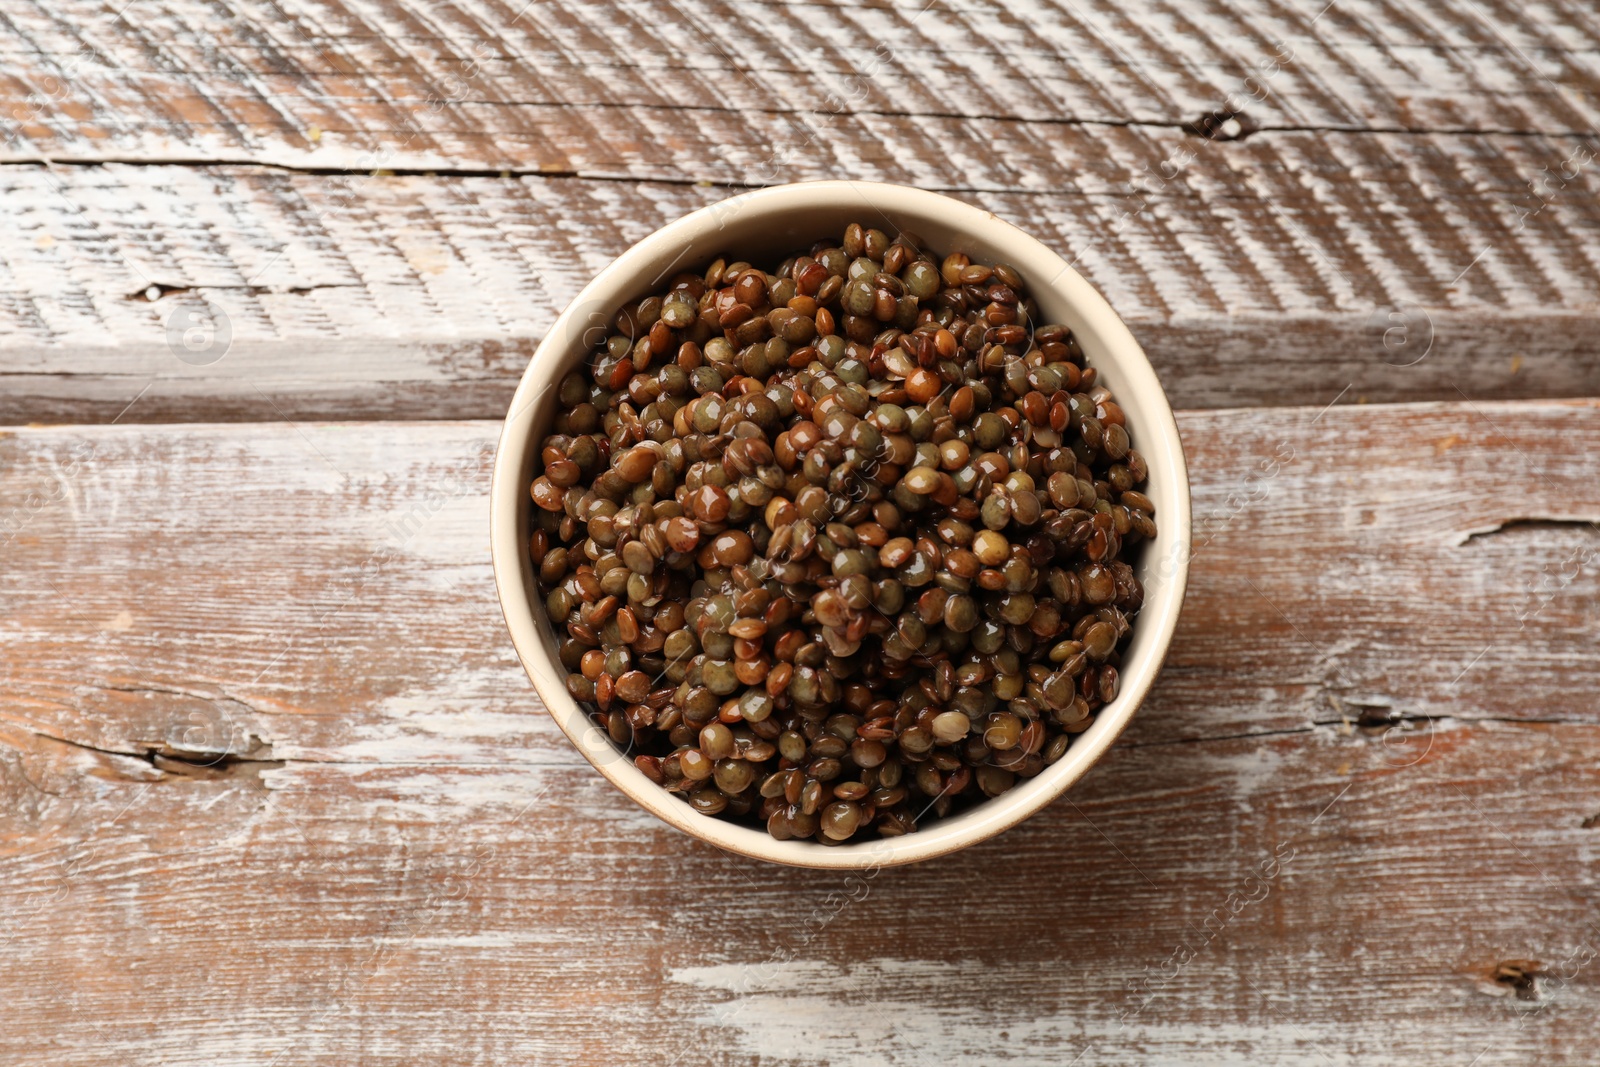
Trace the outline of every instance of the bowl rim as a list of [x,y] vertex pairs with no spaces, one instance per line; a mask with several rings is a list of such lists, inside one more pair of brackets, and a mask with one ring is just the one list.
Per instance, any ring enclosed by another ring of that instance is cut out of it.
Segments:
[[[941,194],[889,183],[825,180],[757,188],[693,211],[654,231],[610,262],[569,302],[536,348],[517,386],[496,449],[490,496],[490,547],[498,601],[518,658],[550,716],[578,750],[619,791],[668,824],[716,847],[755,859],[808,868],[862,870],[932,859],[977,843],[1017,825],[1062,795],[1105,755],[1145,699],[1170,648],[1186,588],[1191,536],[1190,489],[1181,439],[1171,406],[1142,348],[1106,299],[1060,256],[1024,230],[986,210]],[[1167,473],[1157,544],[1166,542],[1160,586],[1152,591],[1149,583],[1135,626],[1153,635],[1137,670],[1124,671],[1121,691],[1058,762],[1004,794],[907,835],[827,846],[808,840],[778,841],[765,831],[700,814],[644,776],[609,740],[567,691],[553,663],[553,634],[529,587],[532,575],[518,519],[528,500],[522,473],[537,453],[534,431],[544,398],[567,371],[585,331],[578,317],[585,309],[604,305],[608,317],[639,288],[637,277],[647,264],[694,262],[723,251],[716,243],[727,219],[750,210],[771,215],[833,209],[846,196],[884,214],[932,220],[1009,251],[1035,297],[1048,288],[1072,312],[1074,335],[1091,334],[1118,365],[1118,402],[1150,424],[1158,439],[1138,442],[1152,473]],[[1037,266],[1054,276],[1039,284]]]

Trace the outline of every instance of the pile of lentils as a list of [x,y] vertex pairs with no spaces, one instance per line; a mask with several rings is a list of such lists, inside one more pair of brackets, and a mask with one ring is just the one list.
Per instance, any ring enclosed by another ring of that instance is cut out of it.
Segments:
[[1002,793],[1056,761],[1118,691],[1120,653],[1144,594],[1129,561],[1155,533],[1145,460],[1131,447],[1123,413],[1064,326],[1042,324],[1016,270],[928,254],[916,238],[850,224],[839,243],[823,241],[767,270],[722,259],[621,310],[584,371],[561,381],[558,413],[534,479],[531,555],[572,695],[645,775],[704,814],[764,825],[774,837],[834,844],[871,835],[896,836]]

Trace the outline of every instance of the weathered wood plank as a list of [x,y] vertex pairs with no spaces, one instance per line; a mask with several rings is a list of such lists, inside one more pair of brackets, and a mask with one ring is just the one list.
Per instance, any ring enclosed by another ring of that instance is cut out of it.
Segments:
[[290,763],[281,769],[204,781],[118,767],[82,750],[12,749],[5,770],[13,830],[0,889],[8,955],[0,1047],[10,1059],[45,1064],[396,1064],[592,1063],[910,1065],[950,1062],[1178,1065],[1526,1062],[1582,1065],[1597,1035],[1593,862],[1594,726],[1441,722],[1417,763],[1373,737],[1336,731],[1117,750],[1072,795],[1003,837],[936,863],[852,878],[753,866],[651,823],[548,737],[533,760],[506,751],[487,766]]
[[930,1058],[1025,1064],[1362,1063],[1584,1063],[1598,1032],[1593,828],[1600,722],[1595,707],[1600,499],[1587,458],[1600,446],[1600,403],[1465,403],[1185,413],[1180,420],[1196,481],[1197,546],[1184,622],[1154,695],[1116,748],[1067,799],[1000,839],[938,863],[857,879],[751,865],[688,841],[634,809],[586,766],[541,711],[501,632],[483,536],[491,422],[21,428],[0,435],[4,611],[0,615],[0,945],[18,964],[0,975],[0,1055],[42,1063],[582,1063],[927,1064]]
[[[73,3],[12,5],[0,95],[10,120],[0,152],[8,213],[0,237],[0,420],[107,419],[156,378],[131,420],[252,418],[276,406],[297,417],[490,417],[503,407],[518,369],[565,296],[628,241],[733,186],[846,175],[962,192],[1057,244],[1100,285],[1153,351],[1181,406],[1319,402],[1342,389],[1377,400],[1449,399],[1461,379],[1520,397],[1593,394],[1600,367],[1589,322],[1600,304],[1600,190],[1595,174],[1600,22],[1574,6],[1339,0],[1312,13],[1261,0],[1233,0],[1204,9],[1161,3],[1132,17],[1113,4],[976,5],[617,3],[599,15],[565,0],[518,3],[170,2],[157,18]],[[508,178],[383,179],[242,169],[64,167],[104,161],[269,163],[293,171],[398,168],[631,179],[625,184]],[[227,361],[197,368],[173,360],[165,325],[209,300],[227,312],[235,343]],[[1244,142],[1212,143],[1179,128],[1216,109],[1243,109]],[[154,286],[192,290],[145,304],[134,295]],[[1435,344],[1428,363],[1407,365],[1424,335]],[[1384,347],[1398,320],[1409,347]]]
[[[96,421],[116,416],[149,385],[127,420],[424,417],[499,417],[531,350],[561,306],[611,257],[662,223],[723,196],[727,190],[673,184],[534,179],[322,176],[254,168],[0,168],[0,421]],[[1103,290],[1148,350],[1179,407],[1326,403],[1338,393],[1375,400],[1455,399],[1457,385],[1509,397],[1593,394],[1600,383],[1600,354],[1592,324],[1600,299],[1600,199],[1592,168],[1538,202],[1518,182],[1559,155],[1553,144],[1532,138],[1458,139],[1448,146],[1393,138],[1391,153],[1372,150],[1374,136],[1283,134],[1277,141],[1208,146],[1192,157],[1183,134],[1116,130],[1075,134],[1087,148],[1069,186],[1050,193],[962,193],[1056,246]],[[213,325],[208,303],[225,315],[230,347],[187,349],[185,330]],[[1160,160],[1188,161],[1172,182],[1159,177]]]
[[[224,5],[172,0],[155,17],[116,11],[82,0],[59,4],[23,0],[10,6],[2,90],[24,104],[9,116],[18,131],[0,159],[264,162],[308,166],[520,169],[718,181],[779,157],[770,181],[881,154],[930,162],[937,148],[977,132],[996,150],[1061,133],[1060,125],[1133,123],[1174,129],[1219,109],[1242,110],[1247,128],[1592,134],[1600,118],[1592,87],[1600,65],[1600,25],[1581,5],[1347,0],[1296,8],[1265,0],[1146,5],[1136,14],[1115,3],[959,4],[767,4],[620,2],[597,9],[571,0],[348,3],[340,0],[244,0]],[[1014,150],[995,152],[1002,164],[974,180],[1003,182]]]
[[[487,763],[540,749],[551,734],[501,632],[484,543],[492,422],[20,429],[3,438],[8,607],[0,620],[15,712],[55,736],[115,752],[187,754],[175,722],[209,745],[226,720],[238,753],[257,758]],[[1188,606],[1157,692],[1126,738],[1132,745],[1413,717],[1600,722],[1592,700],[1600,670],[1592,651],[1600,592],[1600,498],[1589,458],[1600,450],[1600,402],[1187,412],[1180,421],[1194,474],[1196,533]]]

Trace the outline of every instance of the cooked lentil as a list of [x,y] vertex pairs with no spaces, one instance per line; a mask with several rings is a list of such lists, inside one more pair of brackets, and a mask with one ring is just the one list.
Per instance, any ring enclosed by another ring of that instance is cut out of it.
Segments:
[[572,693],[649,777],[705,814],[765,826],[774,837],[837,844],[872,833],[891,837],[1007,790],[1056,761],[1118,691],[1121,653],[1144,595],[1131,563],[1156,530],[1145,462],[1130,441],[1125,416],[1067,328],[1044,324],[1015,269],[924,252],[916,239],[852,223],[838,243],[822,241],[768,271],[724,259],[622,309],[585,370],[560,382],[561,407],[532,482],[532,557]]

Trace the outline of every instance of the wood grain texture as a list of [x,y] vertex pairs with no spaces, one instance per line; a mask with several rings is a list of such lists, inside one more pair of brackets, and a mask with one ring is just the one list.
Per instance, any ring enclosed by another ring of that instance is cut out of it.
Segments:
[[[694,185],[533,178],[315,176],[254,168],[120,167],[0,169],[0,410],[0,421],[109,421],[148,387],[127,420],[501,416],[528,357],[559,309],[612,257],[657,227],[728,192]],[[1458,387],[1512,398],[1593,394],[1600,375],[1594,320],[1600,301],[1600,198],[1591,167],[1535,213],[1518,174],[1545,166],[1556,146],[1537,138],[1478,139],[1442,146],[1416,138],[1394,138],[1394,156],[1371,149],[1375,136],[1284,134],[1276,141],[1204,146],[1191,159],[1184,134],[1118,129],[1096,133],[1068,187],[1052,192],[968,192],[960,194],[1041,237],[1098,285],[1147,348],[1176,406],[1209,407],[1358,400],[1456,399]],[[230,346],[193,355],[182,347],[190,321],[226,320]],[[1188,161],[1173,182],[1153,170],[1164,159]]]
[[[265,162],[296,166],[513,169],[650,179],[712,180],[777,163],[763,181],[804,176],[849,160],[891,157],[905,165],[929,165],[937,148],[975,139],[994,148],[1051,142],[1077,126],[1149,126],[1175,129],[1217,109],[1243,110],[1247,128],[1590,135],[1599,122],[1600,22],[1587,6],[1563,1],[1517,6],[1498,0],[1345,0],[1301,8],[1269,0],[1149,4],[1135,13],[1116,3],[853,3],[624,0],[601,9],[572,0],[230,0],[170,0],[152,15],[79,0],[17,0],[8,7],[7,88],[25,101],[4,158],[17,159]],[[1005,188],[1016,151],[954,183]]]
[[581,761],[542,712],[501,631],[487,556],[484,489],[496,425],[486,422],[19,429],[0,437],[5,609],[0,618],[0,835],[7,1005],[0,1055],[36,1063],[580,1063],[923,1064],[935,1061],[1144,1064],[1521,1062],[1584,1063],[1597,1035],[1595,831],[1596,659],[1600,498],[1587,459],[1600,444],[1600,403],[1461,403],[1186,413],[1180,420],[1196,482],[1197,541],[1185,618],[1157,689],[1118,745],[1069,797],[1005,837],[943,862],[856,879],[758,866],[691,843],[632,808]]
[[[76,811],[72,824],[6,857],[7,1017],[0,1048],[10,1061],[46,1064],[457,1064],[930,1065],[935,1063],[1193,1065],[1518,1063],[1587,1064],[1597,1028],[1594,832],[1580,825],[1594,806],[1592,726],[1440,724],[1424,762],[1397,767],[1380,742],[1334,733],[1115,751],[1072,796],[1006,836],[936,864],[886,870],[869,880],[750,865],[646,822],[592,772],[551,746],[548,762],[429,767],[298,762],[251,780],[133,782],[80,753],[29,755],[39,801]],[[1497,979],[1511,965],[1534,976]]]
[[[1325,403],[1334,394],[1394,401],[1451,399],[1462,381],[1506,397],[1593,395],[1600,372],[1592,321],[1600,307],[1599,18],[1571,0],[1516,6],[1493,0],[1342,0],[1305,12],[1268,0],[1146,5],[1135,17],[1113,3],[615,3],[600,9],[566,0],[346,3],[335,0],[170,0],[157,10],[17,0],[0,9],[1,190],[10,209],[0,221],[0,421],[106,421],[153,381],[128,420],[387,417],[484,418],[502,413],[520,367],[565,299],[610,257],[664,222],[740,187],[841,175],[949,191],[981,203],[1053,244],[1102,289],[1151,352],[1179,407]],[[225,360],[178,362],[168,342],[209,301],[226,315],[234,344]],[[1238,111],[1236,141],[1206,140],[1201,119]]]
[[[1403,0],[989,3],[984,0],[613,0],[0,0],[0,955],[0,1061],[49,1065],[444,1064],[907,1065],[1589,1064],[1600,1032],[1600,707],[1599,402],[1600,371],[1600,15],[1578,0]],[[1132,326],[1181,415],[1195,486],[1196,537],[1187,606],[1162,678],[1126,735],[1070,795],[1003,837],[934,864],[845,878],[726,857],[653,821],[613,791],[555,730],[517,665],[493,598],[485,496],[494,440],[516,379],[559,308],[615,254],[663,223],[744,187],[840,175],[944,189],[1019,224],[1071,259]]]
[[[306,424],[17,430],[3,440],[8,606],[3,630],[15,699],[60,737],[111,750],[196,756],[169,739],[170,704],[216,703],[275,758],[493,760],[529,744],[528,689],[513,664],[489,587],[485,492],[496,423]],[[1195,535],[1187,607],[1158,691],[1128,742],[1149,743],[1400,717],[1600,722],[1590,696],[1600,685],[1592,644],[1597,623],[1600,499],[1589,458],[1600,449],[1600,401],[1537,404],[1473,402],[1450,405],[1184,413],[1180,423],[1194,476]],[[418,700],[442,700],[452,719],[414,721]],[[476,699],[493,700],[494,716],[465,714]]]

